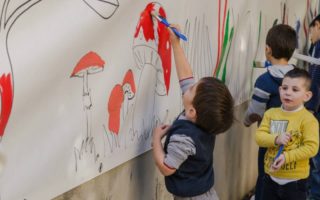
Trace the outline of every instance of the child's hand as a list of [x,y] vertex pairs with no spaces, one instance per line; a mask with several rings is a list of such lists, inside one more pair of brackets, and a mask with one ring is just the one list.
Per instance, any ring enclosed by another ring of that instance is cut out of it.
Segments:
[[284,163],[285,165],[285,158],[284,154],[281,154],[273,163],[271,166],[271,169],[270,170],[274,172],[275,171],[279,170]]
[[256,122],[260,123],[262,121],[262,117],[259,115],[255,113],[251,114],[251,116],[250,114],[249,119],[252,123]]
[[280,134],[280,135],[276,137],[275,144],[280,145],[287,145],[287,144],[291,139],[291,135],[289,133],[285,132],[286,133]]
[[178,36],[176,36],[176,34],[170,29],[173,28],[174,28],[178,30],[180,33],[181,31],[179,25],[175,24],[171,24],[170,26],[171,28],[168,28],[168,29],[170,33],[170,41],[172,45],[177,44],[181,43],[180,42],[180,40]]
[[168,125],[159,125],[161,126],[156,126],[158,127],[154,128],[153,134],[153,138],[156,139],[160,139],[160,140],[166,135],[168,130],[171,127]]

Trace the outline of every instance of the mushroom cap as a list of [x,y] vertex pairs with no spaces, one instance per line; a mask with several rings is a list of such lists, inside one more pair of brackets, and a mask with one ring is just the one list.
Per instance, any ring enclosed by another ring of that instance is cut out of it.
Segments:
[[115,85],[111,92],[108,103],[108,110],[109,116],[108,127],[111,132],[118,134],[120,127],[120,114],[121,108],[124,98],[122,87],[120,84],[116,84],[118,85]]
[[[144,64],[149,63],[153,63],[150,60],[156,63],[160,60],[161,62],[161,67],[163,72],[163,76],[164,82],[166,89],[166,93],[168,94],[170,84],[171,68],[171,44],[169,40],[170,35],[168,30],[166,26],[157,20],[152,18],[151,13],[154,10],[158,12],[160,16],[166,18],[166,14],[164,10],[159,3],[149,3],[141,14],[136,30],[134,37],[134,56],[139,68],[143,68]],[[158,65],[152,65],[156,67]],[[148,57],[146,56],[151,55]]]
[[153,26],[152,16],[151,13],[154,9],[155,3],[149,3],[143,11],[141,12],[139,22],[137,26],[136,25],[136,30],[134,36],[136,38],[138,37],[140,30],[141,29],[142,29],[144,37],[148,43],[148,40],[154,40],[155,38]]
[[136,93],[136,90],[134,78],[132,70],[131,69],[127,71],[123,80],[122,85],[123,87],[125,84],[129,84],[131,87],[131,91],[134,93]]
[[71,75],[71,77],[75,77],[75,76],[79,77],[83,77],[86,74],[92,74],[97,73],[102,71],[104,67],[105,61],[101,59],[101,58],[97,53],[90,51],[90,52],[83,56],[79,61],[76,66],[75,66]]

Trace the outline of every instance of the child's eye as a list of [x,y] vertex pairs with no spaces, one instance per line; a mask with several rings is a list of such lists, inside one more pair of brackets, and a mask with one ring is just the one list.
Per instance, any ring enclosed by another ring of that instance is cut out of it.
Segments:
[[299,90],[294,88],[293,90],[294,92],[298,92]]
[[287,87],[283,86],[282,87],[283,90],[287,90]]

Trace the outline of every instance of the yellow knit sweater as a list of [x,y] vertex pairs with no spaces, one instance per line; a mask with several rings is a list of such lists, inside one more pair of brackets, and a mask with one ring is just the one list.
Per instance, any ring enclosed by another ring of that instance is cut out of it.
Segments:
[[[309,158],[313,157],[318,152],[319,146],[319,126],[315,117],[308,111],[304,108],[295,112],[288,112],[284,111],[280,108],[272,108],[265,113],[261,124],[256,133],[256,142],[261,147],[266,147],[267,149],[264,160],[264,164],[265,172],[270,175],[278,178],[293,179],[303,179],[309,177]],[[275,138],[280,134],[286,132],[291,133],[291,140],[284,148],[285,163],[277,172],[271,172],[270,168],[278,151],[279,146],[275,144]]]

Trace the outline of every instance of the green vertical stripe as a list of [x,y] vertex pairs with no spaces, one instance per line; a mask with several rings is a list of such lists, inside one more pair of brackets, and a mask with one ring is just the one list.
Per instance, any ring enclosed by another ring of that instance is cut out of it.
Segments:
[[224,57],[226,49],[228,43],[229,27],[229,10],[228,10],[226,22],[225,32],[224,36],[223,45],[222,52],[219,62],[217,73],[217,78],[219,75],[222,64],[222,61]]

